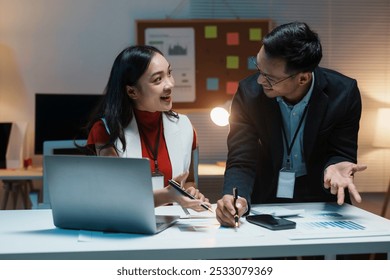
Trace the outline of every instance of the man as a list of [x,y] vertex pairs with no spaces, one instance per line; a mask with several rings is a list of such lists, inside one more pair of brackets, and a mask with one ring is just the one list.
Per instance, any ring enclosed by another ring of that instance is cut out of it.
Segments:
[[[236,205],[238,217],[248,213],[250,204],[258,203],[299,202],[320,202],[337,201],[340,205],[346,202],[350,203],[349,193],[359,203],[361,198],[353,182],[353,173],[367,169],[362,165],[357,165],[357,142],[361,109],[361,99],[356,80],[352,79],[332,70],[322,68],[318,66],[322,57],[322,47],[317,34],[311,30],[307,24],[299,22],[293,22],[279,26],[264,37],[262,47],[253,61],[258,69],[257,73],[242,80],[232,103],[228,141],[228,156],[224,181],[223,197],[217,203],[217,219],[224,226],[235,226]],[[234,206],[232,192],[235,186],[239,196]]]

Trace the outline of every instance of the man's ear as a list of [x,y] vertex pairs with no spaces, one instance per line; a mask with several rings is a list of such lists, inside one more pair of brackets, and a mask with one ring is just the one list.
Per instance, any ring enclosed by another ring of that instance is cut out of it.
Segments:
[[137,99],[138,97],[137,93],[136,88],[135,88],[131,86],[126,85],[126,89],[128,96],[132,99]]
[[312,74],[311,72],[303,72],[305,73],[300,73],[299,80],[300,85],[304,85],[310,82],[311,82]]

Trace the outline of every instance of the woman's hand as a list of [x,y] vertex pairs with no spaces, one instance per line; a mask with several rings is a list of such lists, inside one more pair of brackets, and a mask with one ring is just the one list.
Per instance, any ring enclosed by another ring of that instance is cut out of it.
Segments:
[[205,210],[201,205],[202,203],[207,205],[207,206],[211,207],[209,201],[196,187],[195,183],[191,182],[186,182],[189,173],[187,172],[173,178],[176,182],[180,183],[183,188],[190,194],[196,198],[195,200],[185,196],[170,186],[165,187],[169,192],[172,200],[177,203],[186,208],[190,208],[196,211],[200,212]]

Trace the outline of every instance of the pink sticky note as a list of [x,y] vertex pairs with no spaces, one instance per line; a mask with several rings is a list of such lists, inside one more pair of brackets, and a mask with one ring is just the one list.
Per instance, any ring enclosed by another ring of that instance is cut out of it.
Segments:
[[238,82],[232,81],[226,83],[226,93],[229,94],[235,94],[238,88]]
[[231,33],[227,33],[226,37],[227,41],[227,45],[239,45],[239,33],[237,32],[229,32]]

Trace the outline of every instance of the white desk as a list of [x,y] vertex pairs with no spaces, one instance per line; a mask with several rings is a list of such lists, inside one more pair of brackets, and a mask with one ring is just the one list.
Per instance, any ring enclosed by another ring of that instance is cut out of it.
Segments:
[[214,164],[210,164],[200,163],[198,166],[198,170],[199,176],[215,176],[219,177],[224,176],[225,168],[225,167],[220,165]]
[[0,169],[0,178],[3,182],[5,191],[3,200],[1,208],[5,210],[8,199],[9,193],[11,192],[13,196],[13,208],[15,209],[19,193],[23,194],[22,195],[23,203],[25,208],[28,208],[29,200],[28,196],[29,192],[33,189],[32,180],[41,180],[43,176],[42,168],[31,168],[27,169]]
[[31,168],[27,169],[0,169],[0,180],[35,180],[42,179],[43,175],[42,170],[42,168]]
[[[42,179],[43,173],[42,167],[37,168],[25,169],[0,169],[0,180],[35,180]],[[224,174],[225,167],[214,164],[204,164],[200,163],[199,166],[199,176],[223,176]]]
[[[221,228],[213,216],[195,219],[182,219],[172,227],[154,236],[130,234],[115,234],[86,231],[82,232],[75,230],[66,230],[55,228],[52,222],[51,210],[14,210],[0,211],[0,259],[223,259],[246,258],[264,258],[288,256],[323,255],[331,258],[339,254],[382,253],[390,253],[390,221],[381,217],[349,205],[338,207],[338,212],[351,219],[370,223],[370,230],[382,230],[383,236],[333,238],[300,240],[292,240],[287,236],[297,230],[279,231],[270,231],[248,223],[243,218],[241,227],[236,231],[232,228]],[[325,204],[320,203],[288,205],[288,207],[304,208],[306,213],[311,213],[324,208]],[[156,212],[163,214],[183,213],[180,207],[174,206],[158,207]]]

